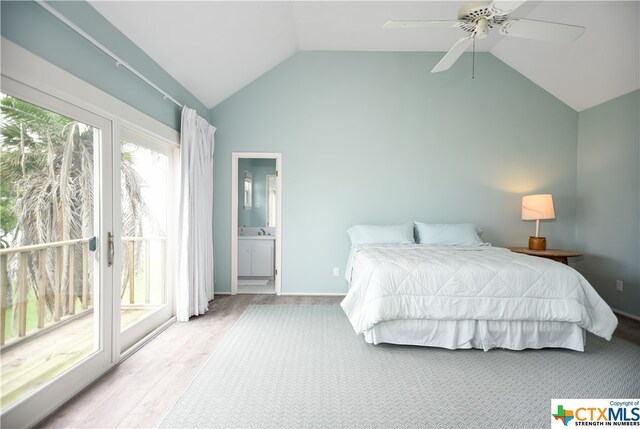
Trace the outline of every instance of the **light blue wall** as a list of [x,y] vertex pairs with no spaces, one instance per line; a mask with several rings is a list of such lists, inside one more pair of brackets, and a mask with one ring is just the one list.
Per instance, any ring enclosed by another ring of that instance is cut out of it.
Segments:
[[345,230],[355,223],[442,222],[476,222],[485,230],[484,238],[498,245],[526,245],[527,237],[534,232],[534,223],[520,221],[521,195],[548,191],[554,195],[558,220],[542,222],[541,229],[550,247],[573,248],[575,235],[577,113],[489,54],[476,54],[476,78],[471,80],[471,55],[465,55],[449,72],[430,75],[429,71],[441,57],[440,53],[299,52],[211,110],[212,123],[217,127],[215,170],[216,291],[230,290],[231,158],[232,151],[282,152],[283,211],[282,216],[282,292],[331,293],[346,291],[346,280],[330,275],[334,265],[343,272],[350,244]]
[[[101,51],[76,33],[44,9],[31,1],[1,1],[0,6],[2,36],[130,105],[174,129],[178,130],[180,125],[180,108],[160,94],[122,67],[117,68],[114,61]],[[204,117],[209,117],[209,111],[190,93],[87,3],[83,1],[56,1],[49,4],[179,101],[195,109]]]
[[[238,226],[259,227],[267,226],[267,208],[266,199],[267,175],[275,175],[276,163],[275,159],[251,159],[239,158],[238,179]],[[252,182],[253,204],[250,209],[243,209],[244,195],[243,183],[245,170],[252,173]]]
[[[343,268],[349,245],[345,229],[355,223],[387,223],[417,220],[446,222],[473,221],[485,228],[484,238],[498,245],[524,245],[534,226],[519,220],[519,197],[527,193],[552,192],[556,201],[557,220],[541,224],[551,247],[575,248],[586,253],[575,265],[612,306],[639,316],[640,295],[640,171],[638,91],[578,114],[487,53],[476,55],[476,79],[470,80],[470,57],[466,54],[450,72],[432,75],[427,72],[442,55],[429,53],[300,52],[210,111],[86,2],[51,2],[50,4],[179,100],[196,109],[216,125],[216,290],[230,290],[230,172],[232,151],[275,151],[283,153],[283,292],[344,292],[345,281],[330,276],[331,266]],[[126,70],[115,67],[113,61],[32,1],[1,1],[1,35],[175,129],[179,129],[180,110]],[[625,281],[625,292],[615,293],[615,279]],[[575,219],[575,241],[571,225]]]
[[[586,254],[576,267],[612,307],[640,317],[640,91],[636,91],[579,113],[576,230],[577,246]],[[624,292],[616,292],[615,283],[618,279],[624,282]]]

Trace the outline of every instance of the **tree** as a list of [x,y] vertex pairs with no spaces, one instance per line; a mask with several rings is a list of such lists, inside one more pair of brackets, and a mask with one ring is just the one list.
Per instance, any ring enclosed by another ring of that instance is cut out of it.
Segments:
[[2,182],[0,182],[0,248],[4,248],[9,247],[9,234],[16,229],[18,221],[13,209],[15,203],[15,199],[12,195],[7,186]]
[[[2,120],[0,154],[0,206],[2,217],[0,221],[3,242],[9,245],[9,236],[13,247],[92,237],[94,233],[94,141],[100,131],[88,125],[9,96],[5,96],[1,101]],[[123,152],[121,174],[123,202],[123,235],[134,236],[141,233],[144,217],[149,214],[141,195],[143,180],[133,168],[130,154]],[[61,261],[52,248],[46,252],[47,289],[46,302],[49,310],[53,312],[56,264],[62,264],[62,296],[69,296],[70,290],[77,298],[82,292],[82,254],[73,246],[64,246]],[[30,285],[38,297],[37,272],[39,253],[30,252],[28,258],[28,276]],[[63,314],[68,311],[68,299],[61,301]],[[69,284],[71,266],[75,272],[73,284]],[[125,267],[124,276],[134,275],[127,272]]]

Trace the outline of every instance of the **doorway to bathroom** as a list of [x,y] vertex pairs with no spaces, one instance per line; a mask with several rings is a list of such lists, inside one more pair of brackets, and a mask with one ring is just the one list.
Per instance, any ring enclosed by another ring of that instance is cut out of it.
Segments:
[[233,152],[232,157],[232,192],[231,289],[231,294],[281,294],[281,226],[282,174],[282,153],[265,153]]

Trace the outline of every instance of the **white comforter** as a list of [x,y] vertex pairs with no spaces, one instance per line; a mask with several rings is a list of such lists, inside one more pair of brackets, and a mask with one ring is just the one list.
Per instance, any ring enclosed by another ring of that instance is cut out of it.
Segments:
[[368,245],[353,247],[346,273],[349,283],[349,291],[341,305],[357,333],[363,333],[379,322],[402,319],[540,321],[556,321],[573,322],[593,333],[609,340],[618,322],[610,308],[580,274],[569,266],[546,259],[514,253],[505,248],[414,245]]

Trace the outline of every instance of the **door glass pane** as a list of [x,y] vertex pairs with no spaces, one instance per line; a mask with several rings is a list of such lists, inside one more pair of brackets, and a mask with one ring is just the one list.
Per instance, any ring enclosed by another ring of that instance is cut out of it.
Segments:
[[93,237],[97,235],[98,213],[97,208],[98,194],[96,168],[101,136],[99,129],[13,97],[2,95],[0,121],[1,134],[0,149],[0,335],[1,389],[0,404],[3,409],[21,399],[100,349],[99,319],[97,301],[99,297],[98,268]]
[[121,149],[121,197],[122,243],[121,330],[126,330],[147,316],[165,307],[167,301],[166,290],[166,244],[168,180],[168,156],[164,154],[126,140],[122,140]]

